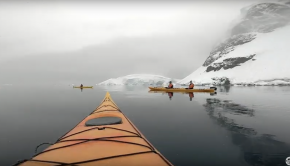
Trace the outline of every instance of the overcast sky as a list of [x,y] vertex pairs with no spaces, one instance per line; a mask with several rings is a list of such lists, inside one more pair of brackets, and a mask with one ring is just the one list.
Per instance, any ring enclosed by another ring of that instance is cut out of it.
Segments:
[[[2,77],[0,82],[20,82],[26,79],[35,81],[41,77],[46,80],[55,81],[91,81],[97,83],[113,77],[139,73],[158,74],[176,78],[182,78],[188,75],[200,66],[204,62],[212,48],[227,32],[232,21],[240,15],[240,9],[255,1],[230,0],[176,1],[141,1],[133,3],[132,1],[111,1],[107,3],[99,1],[59,1],[49,0],[36,2],[23,0],[21,1],[0,1],[0,73]],[[30,76],[22,77],[24,71]]]

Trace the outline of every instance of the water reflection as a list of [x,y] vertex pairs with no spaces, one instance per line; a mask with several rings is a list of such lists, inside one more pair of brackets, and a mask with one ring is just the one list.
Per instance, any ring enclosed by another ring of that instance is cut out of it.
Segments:
[[[171,92],[157,91],[151,91],[151,90],[147,92],[151,93],[155,93],[168,94],[169,99],[172,100],[174,93],[176,93],[185,94],[189,96],[189,99],[191,102],[194,97],[194,93],[192,92]],[[214,93],[210,93],[211,96],[213,96],[217,94],[215,91]],[[198,93],[205,93],[203,92],[195,92]]]
[[83,88],[77,88],[80,89],[81,93],[83,90]]
[[191,92],[187,94],[189,94],[190,101],[192,101],[192,98],[194,98],[194,94]]
[[169,99],[171,100],[173,96],[173,92],[168,92]]
[[229,131],[233,144],[237,145],[240,148],[243,160],[250,165],[255,166],[278,166],[285,165],[285,160],[290,154],[290,145],[280,141],[276,140],[273,135],[265,134],[258,134],[256,130],[248,127],[244,127],[235,122],[235,120],[227,117],[226,116],[227,113],[238,115],[246,115],[250,117],[254,117],[255,110],[246,107],[227,100],[221,100],[213,98],[208,98],[204,106],[209,116],[221,126]]
[[242,114],[252,116],[254,116],[254,110],[241,105],[235,103],[230,100],[222,100],[215,98],[210,98],[206,99],[206,104],[204,105],[207,109],[209,111],[210,109],[210,112],[218,113],[222,112],[223,113],[227,113],[239,115]]
[[228,93],[230,90],[231,86],[221,86],[218,88],[220,92],[224,92]]
[[92,88],[77,88],[75,89],[80,89],[80,90],[82,93],[84,89],[89,90],[89,89],[92,90]]
[[106,91],[115,91],[124,92],[128,91],[135,92],[144,91],[145,89],[149,89],[147,88],[149,87],[141,85],[131,86],[122,85],[114,86],[103,86],[99,85],[101,86],[97,86]]

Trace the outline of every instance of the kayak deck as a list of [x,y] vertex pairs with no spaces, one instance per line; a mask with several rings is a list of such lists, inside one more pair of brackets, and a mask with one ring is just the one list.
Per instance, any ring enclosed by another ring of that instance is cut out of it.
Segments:
[[146,166],[150,165],[167,166],[172,166],[172,164],[160,154],[138,130],[134,125],[121,111],[111,98],[108,92],[100,105],[88,116],[84,119],[71,130],[59,139],[51,146],[31,159],[19,165],[22,166],[54,166],[58,165],[91,166],[99,165],[114,166]]
[[215,92],[215,89],[193,89],[177,88],[172,88],[168,89],[163,87],[150,87],[148,88],[152,91],[158,91],[173,92],[208,92],[212,93]]
[[82,86],[84,87],[77,86],[73,86],[73,88],[93,88],[93,86]]

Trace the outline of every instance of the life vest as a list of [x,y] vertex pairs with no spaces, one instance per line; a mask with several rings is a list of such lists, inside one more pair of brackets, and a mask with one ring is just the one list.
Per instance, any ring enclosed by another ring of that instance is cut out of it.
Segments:
[[169,84],[168,87],[169,88],[173,88],[173,84]]
[[189,89],[193,89],[194,88],[194,84],[191,83],[189,86]]

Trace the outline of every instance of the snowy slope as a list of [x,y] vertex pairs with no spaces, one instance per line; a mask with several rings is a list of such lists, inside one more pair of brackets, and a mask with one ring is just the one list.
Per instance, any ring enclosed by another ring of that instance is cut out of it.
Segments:
[[112,78],[98,84],[96,85],[154,85],[159,86],[163,85],[168,84],[169,81],[171,81],[174,83],[180,80],[174,79],[158,75],[144,74],[132,74],[134,75],[129,75],[116,78]]
[[186,84],[191,80],[197,84],[221,84],[221,78],[223,83],[228,79],[227,83],[234,84],[278,85],[285,84],[290,84],[290,49],[289,45],[290,41],[290,9],[287,5],[270,3],[263,3],[249,7],[239,23],[232,28],[232,36],[213,49],[203,65],[191,74],[177,83]]

